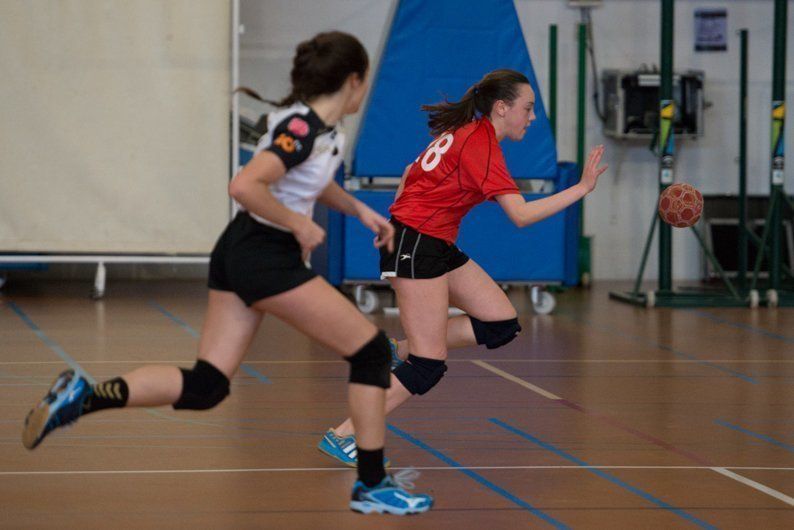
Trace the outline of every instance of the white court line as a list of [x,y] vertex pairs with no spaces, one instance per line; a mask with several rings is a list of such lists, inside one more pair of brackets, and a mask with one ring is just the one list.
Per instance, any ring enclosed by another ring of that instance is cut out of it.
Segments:
[[564,399],[556,395],[507,372],[506,372],[495,367],[484,361],[472,361],[472,363],[477,365],[502,377],[508,380],[526,388],[548,399],[558,401]]
[[[490,362],[518,363],[605,364],[701,364],[702,360],[674,359],[508,359],[488,358]],[[76,361],[80,364],[156,364],[191,363],[195,362],[195,357],[189,359],[177,360],[86,360]],[[342,359],[329,359],[327,360],[245,360],[246,364],[348,364]],[[757,359],[753,360],[741,359],[709,359],[708,362],[726,364],[794,364],[794,359]],[[0,361],[0,365],[58,365],[65,364],[61,361]],[[479,359],[447,359],[446,363],[458,363],[483,362]]]
[[716,472],[753,488],[769,495],[791,506],[794,506],[794,498],[793,498],[765,485],[745,477],[732,472],[725,468],[716,467],[711,469]]
[[[770,487],[727,470],[725,467],[710,467],[709,469],[769,495],[789,505],[794,506],[794,499]],[[490,365],[483,361],[471,361],[475,364],[485,369],[497,374],[510,381],[520,385],[536,393],[553,400],[561,400],[563,399],[537,386],[527,382],[515,376]]]
[[[300,472],[324,472],[351,471],[350,467],[325,467],[321,468],[244,468],[212,469],[152,469],[130,470],[87,470],[33,471],[0,471],[0,476],[71,475],[147,474],[203,474],[226,473],[277,473]],[[389,469],[396,470],[411,469],[419,471],[502,470],[576,470],[599,469],[649,470],[712,470],[722,474],[729,473],[728,469],[753,470],[794,471],[794,467],[744,467],[718,468],[703,466],[620,466],[538,465],[536,466],[482,466],[460,467],[438,466],[414,467],[394,467]]]

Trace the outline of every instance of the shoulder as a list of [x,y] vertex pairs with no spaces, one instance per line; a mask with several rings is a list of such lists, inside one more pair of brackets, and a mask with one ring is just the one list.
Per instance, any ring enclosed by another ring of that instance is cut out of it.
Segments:
[[321,120],[307,107],[301,104],[296,104],[290,107],[278,110],[271,114],[269,120],[270,129],[273,133],[267,138],[263,138],[264,145],[260,146],[277,154],[282,160],[288,169],[304,161],[310,156],[317,136],[324,131],[325,127]]
[[285,134],[291,137],[295,140],[304,142],[313,140],[325,127],[321,120],[307,106],[300,104],[295,104],[293,106],[279,110],[271,114],[271,119],[270,128],[273,132],[274,142],[279,134]]
[[455,132],[455,141],[459,144],[460,149],[472,154],[483,155],[488,153],[493,147],[492,139],[486,124],[480,119],[471,122],[459,128]]

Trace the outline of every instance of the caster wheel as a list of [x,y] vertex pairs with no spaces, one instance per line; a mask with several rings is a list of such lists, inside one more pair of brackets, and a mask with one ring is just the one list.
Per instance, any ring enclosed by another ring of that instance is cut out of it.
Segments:
[[766,292],[766,297],[767,303],[769,307],[777,307],[779,302],[777,290],[771,289]]
[[556,299],[551,293],[544,291],[540,291],[537,297],[533,297],[533,309],[538,314],[546,315],[551,313],[556,306]]
[[760,301],[760,296],[758,291],[754,289],[749,291],[749,307],[754,308],[755,308],[759,307]]
[[653,291],[649,291],[647,292],[646,293],[646,304],[645,304],[647,308],[651,308],[655,307],[655,292]]
[[358,285],[355,290],[355,298],[358,309],[365,314],[373,314],[379,307],[379,300],[375,292],[369,289],[365,289]]

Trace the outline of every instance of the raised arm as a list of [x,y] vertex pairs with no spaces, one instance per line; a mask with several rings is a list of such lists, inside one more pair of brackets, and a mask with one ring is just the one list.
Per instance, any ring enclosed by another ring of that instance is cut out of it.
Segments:
[[594,189],[598,178],[609,166],[598,167],[604,151],[604,146],[597,146],[590,153],[586,162],[580,182],[562,191],[545,198],[528,202],[519,194],[510,194],[500,195],[495,198],[513,223],[519,227],[524,227],[540,221],[561,211],[582,198]]

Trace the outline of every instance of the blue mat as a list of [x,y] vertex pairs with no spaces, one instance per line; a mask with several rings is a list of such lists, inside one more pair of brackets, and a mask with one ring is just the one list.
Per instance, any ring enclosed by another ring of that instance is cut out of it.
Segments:
[[445,98],[457,100],[486,73],[497,68],[515,69],[527,75],[537,96],[536,109],[537,118],[521,143],[504,141],[502,145],[509,170],[515,178],[557,179],[557,151],[513,0],[401,0],[396,9],[389,36],[382,55],[354,152],[352,174],[356,176],[400,176],[406,165],[415,159],[431,140],[427,124],[427,115],[420,110],[420,105],[439,102]]

